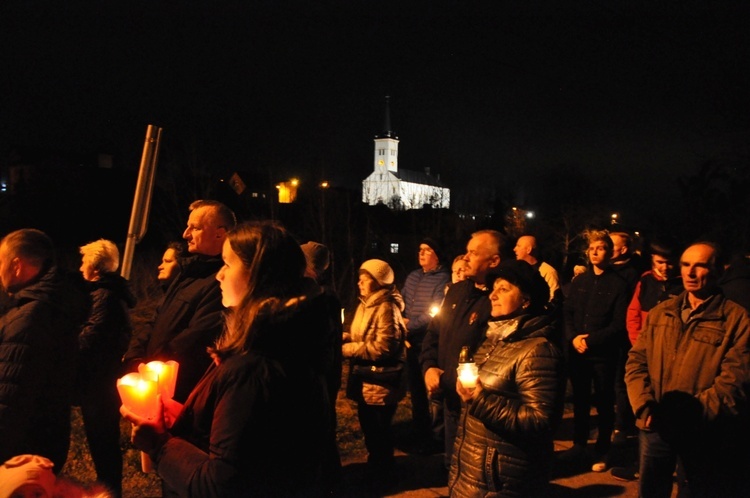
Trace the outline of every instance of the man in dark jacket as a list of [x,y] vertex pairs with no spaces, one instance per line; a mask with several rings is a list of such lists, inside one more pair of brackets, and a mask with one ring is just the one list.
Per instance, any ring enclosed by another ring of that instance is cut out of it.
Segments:
[[461,409],[461,399],[456,391],[457,371],[459,354],[463,346],[467,346],[472,354],[483,341],[485,328],[490,315],[491,307],[488,290],[485,284],[485,279],[489,271],[500,263],[506,237],[499,232],[492,230],[483,230],[473,234],[467,245],[467,253],[465,257],[467,264],[466,274],[467,280],[453,284],[449,289],[439,312],[431,321],[426,334],[420,359],[427,389],[430,394],[440,392],[443,397],[445,432],[445,462],[446,470],[450,466],[453,446]]
[[136,371],[140,362],[176,360],[179,364],[174,399],[183,403],[211,362],[206,348],[212,345],[223,330],[221,294],[216,274],[223,264],[220,256],[226,233],[236,225],[236,217],[230,209],[220,202],[209,200],[198,200],[191,204],[187,227],[182,236],[187,242],[190,256],[184,259],[181,273],[169,287],[152,320],[133,338],[123,359],[127,371]]
[[[401,291],[405,303],[404,320],[407,327],[407,375],[412,407],[412,421],[415,439],[419,450],[430,453],[435,441],[442,448],[442,440],[438,426],[442,426],[442,420],[433,420],[430,413],[430,405],[419,360],[428,324],[444,298],[446,285],[450,280],[451,274],[441,263],[440,247],[434,239],[426,238],[419,243],[418,259],[420,267],[410,272]],[[443,410],[436,410],[437,414]],[[433,430],[438,434],[433,434]]]
[[54,470],[57,474],[65,464],[70,442],[70,407],[76,367],[77,336],[88,309],[86,294],[72,280],[57,269],[55,252],[52,242],[46,234],[36,229],[22,229],[7,234],[0,243],[0,282],[10,298],[7,308],[0,318],[0,462],[21,454],[36,454],[49,458],[55,465]]

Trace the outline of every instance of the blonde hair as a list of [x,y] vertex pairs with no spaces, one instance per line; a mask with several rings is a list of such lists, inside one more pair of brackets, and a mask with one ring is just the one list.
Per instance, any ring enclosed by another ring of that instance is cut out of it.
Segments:
[[118,247],[111,241],[104,239],[100,239],[89,243],[80,247],[80,253],[81,255],[90,257],[93,268],[101,272],[111,273],[116,272],[119,267],[119,261],[120,259]]

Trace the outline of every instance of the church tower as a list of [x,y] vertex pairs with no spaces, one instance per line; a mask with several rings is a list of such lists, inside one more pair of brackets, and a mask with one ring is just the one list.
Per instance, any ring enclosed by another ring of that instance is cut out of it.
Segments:
[[399,139],[391,129],[390,110],[390,97],[386,95],[385,100],[384,131],[375,136],[374,165],[374,171],[377,173],[384,173],[387,171],[398,173],[398,149]]

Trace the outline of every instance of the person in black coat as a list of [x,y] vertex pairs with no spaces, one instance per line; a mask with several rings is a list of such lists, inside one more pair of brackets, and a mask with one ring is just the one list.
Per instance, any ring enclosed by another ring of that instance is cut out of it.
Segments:
[[75,376],[76,338],[89,307],[87,296],[75,281],[56,266],[56,256],[53,243],[45,233],[35,229],[20,229],[6,235],[0,242],[0,285],[11,297],[0,319],[0,462],[20,454],[37,454],[54,461],[54,472],[58,474],[66,462],[70,441],[70,410]]
[[80,269],[91,295],[91,308],[87,319],[78,336],[77,394],[89,448],[99,481],[108,486],[115,496],[122,495],[122,454],[120,446],[120,400],[116,386],[117,380],[121,373],[121,358],[127,347],[132,331],[129,309],[135,306],[136,300],[125,278],[116,273],[120,261],[119,250],[113,242],[105,239],[100,239],[80,247],[82,262]]
[[314,356],[320,351],[320,338],[309,330],[326,325],[318,322],[327,318],[314,303],[322,289],[303,277],[305,258],[298,244],[288,232],[273,222],[241,223],[228,234],[222,253],[224,264],[216,277],[220,283],[223,304],[227,309],[225,330],[210,350],[211,362],[203,377],[190,394],[184,406],[165,399],[164,419],[149,421],[121,406],[121,414],[133,424],[131,440],[136,448],[149,454],[157,474],[164,482],[164,496],[277,497],[314,497],[320,495],[321,470],[331,421],[325,379]]

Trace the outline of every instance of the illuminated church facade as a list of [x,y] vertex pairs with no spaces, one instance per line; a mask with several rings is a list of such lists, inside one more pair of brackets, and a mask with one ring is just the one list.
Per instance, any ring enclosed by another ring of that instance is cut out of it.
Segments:
[[391,129],[390,120],[389,97],[386,97],[385,125],[384,131],[374,138],[374,171],[363,181],[362,194],[362,201],[370,206],[382,203],[393,209],[418,209],[428,206],[434,208],[449,208],[450,200],[450,190],[441,183],[439,178],[430,175],[430,168],[425,168],[424,172],[400,169],[398,162],[398,155],[399,139]]

